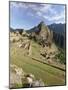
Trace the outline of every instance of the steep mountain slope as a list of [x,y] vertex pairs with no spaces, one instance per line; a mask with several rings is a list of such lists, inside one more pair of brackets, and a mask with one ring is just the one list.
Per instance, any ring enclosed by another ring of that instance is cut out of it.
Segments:
[[44,47],[46,43],[49,44],[47,43],[51,44],[53,40],[54,43],[55,41],[55,44],[59,46],[61,48],[65,48],[65,24],[52,24],[48,26],[45,25],[44,22],[40,22],[40,24],[39,24],[35,27],[27,31],[27,33],[30,33],[30,37],[33,38],[41,44],[42,42],[44,45]]
[[50,29],[58,33],[61,33],[65,32],[66,24],[62,24],[60,23],[58,24],[54,23],[50,25],[48,25],[49,29]]
[[[55,44],[59,46],[61,48],[65,49],[66,44],[65,46],[66,40],[66,34],[65,36],[66,32],[66,24],[60,24],[62,23],[58,24],[54,24],[56,23],[49,25],[45,25],[43,21],[41,22],[36,26],[32,28],[31,29],[26,31],[28,34],[29,32],[30,38],[32,38],[38,42],[39,44],[43,44],[44,47],[46,43],[49,44],[47,43],[52,44],[50,43],[55,42]],[[21,31],[21,33],[25,30],[23,29],[14,29],[10,28],[10,32],[20,31],[18,32],[20,33]]]
[[[20,73],[21,75],[20,69],[21,71],[23,70],[24,72],[22,74],[28,74],[23,76],[25,76],[34,75],[35,79],[39,81],[39,80],[43,80],[41,81],[43,82],[45,86],[58,85],[65,85],[65,75],[66,77],[65,73],[66,67],[65,68],[66,62],[65,57],[64,50],[58,49],[59,44],[60,46],[64,44],[63,41],[62,34],[64,37],[64,32],[63,34],[59,33],[57,33],[54,31],[49,29],[48,26],[45,25],[44,22],[42,22],[40,23],[35,27],[26,32],[24,31],[20,32],[19,30],[21,29],[16,29],[15,32],[12,28],[12,33],[10,30],[10,59],[11,57],[10,62],[11,65],[14,65],[14,67],[16,67],[15,70],[12,70],[14,73],[12,71],[11,73],[11,78],[10,76],[11,80],[11,84],[14,85],[14,88],[24,87],[24,86],[26,87],[28,83],[27,80],[25,81],[22,76],[22,82],[20,82],[21,80],[21,78]],[[17,83],[12,83],[13,82],[15,81]],[[16,69],[16,74],[13,74],[15,73],[15,71]],[[61,45],[60,42],[63,43]],[[19,78],[19,82],[18,81]],[[33,85],[32,87],[34,87]]]
[[[59,62],[55,60],[58,60],[54,57],[56,52],[57,52],[57,48],[53,43],[51,47],[52,48],[46,47],[44,48],[36,42],[32,40],[30,40],[31,42],[31,50],[32,52],[30,56],[28,54],[28,49],[24,49],[24,43],[26,43],[25,41],[29,40],[29,38],[27,38],[21,35],[21,39],[20,40],[20,36],[18,33],[17,37],[14,33],[14,40],[15,39],[18,37],[19,38],[18,42],[17,39],[15,42],[11,42],[10,45],[10,56],[11,60],[10,58],[10,63],[19,67],[23,69],[23,71],[27,73],[27,74],[31,74],[30,73],[34,75],[37,81],[37,79],[42,79],[43,83],[44,81],[45,86],[52,85],[64,85],[65,83],[65,73],[64,64],[63,64],[57,63]],[[43,55],[45,50],[46,55],[47,53],[46,57],[44,57],[41,55],[43,51]],[[20,85],[20,84],[18,85],[16,86],[18,87],[24,87]],[[23,45],[21,48],[20,45]],[[11,37],[9,38],[13,38],[13,37]],[[14,77],[13,81],[15,79]],[[15,88],[17,87],[15,86],[14,86]],[[27,39],[24,39],[25,38]],[[20,79],[19,80],[20,82]],[[24,81],[23,82],[24,84]]]

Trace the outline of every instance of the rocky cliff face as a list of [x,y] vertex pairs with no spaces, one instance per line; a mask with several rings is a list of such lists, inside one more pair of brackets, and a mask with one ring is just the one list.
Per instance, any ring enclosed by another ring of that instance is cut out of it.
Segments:
[[[64,48],[64,50],[66,45],[65,44],[66,40],[65,33],[65,25],[67,24],[56,24],[58,25],[54,24],[48,25],[48,26],[44,24],[43,20],[42,23],[41,21],[38,25],[31,29],[26,31],[28,34],[29,32],[29,37],[33,39],[39,43],[40,44],[44,46],[46,45],[50,45],[50,47],[52,42],[53,42],[61,48]],[[13,30],[13,29],[10,31],[15,31],[17,30]],[[21,31],[19,30],[18,30],[19,32]]]
[[64,35],[59,33],[53,32],[53,40],[59,47],[64,48],[65,48],[65,36]]
[[54,24],[48,25],[48,28],[53,31],[53,41],[60,47],[65,49],[65,48],[66,44],[65,46],[66,40],[66,35],[65,37],[66,31],[66,24],[60,24],[62,23],[58,24]]
[[[45,22],[42,22],[35,27],[28,31],[30,33],[32,34],[30,34],[31,38],[34,38],[38,43],[43,45],[44,47],[46,44],[51,46],[51,43],[54,42],[55,42],[55,44],[62,48],[64,48],[65,44],[65,33],[63,33],[65,32],[61,33],[54,31],[54,29],[52,30],[50,25],[50,28],[43,23]],[[58,28],[60,25],[58,26],[57,24]],[[53,28],[53,25],[52,26]],[[57,29],[57,31],[58,31],[58,30]]]

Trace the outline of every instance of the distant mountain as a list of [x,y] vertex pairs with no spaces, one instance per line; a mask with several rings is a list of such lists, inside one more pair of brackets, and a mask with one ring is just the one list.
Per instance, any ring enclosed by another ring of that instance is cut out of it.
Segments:
[[20,31],[18,32],[22,31],[23,33],[24,29],[14,29],[10,27],[10,32],[13,32]]
[[54,33],[50,30],[49,29],[47,26],[46,24],[45,26],[45,23],[43,21],[41,22],[36,26],[28,31],[26,32],[29,33],[30,33],[30,38],[34,39],[36,41],[44,47],[45,45],[49,45],[50,46],[52,42],[53,34]]
[[61,33],[65,32],[66,24],[64,24],[58,23],[60,24],[53,23],[55,24],[48,25],[48,27],[49,29],[59,33]]
[[38,24],[38,25],[31,29],[26,32],[30,33],[30,36],[40,43],[43,43],[45,46],[46,43],[50,43],[55,42],[59,47],[64,48],[65,46],[65,25],[67,24],[57,24],[45,25],[45,23],[43,21]]
[[66,24],[60,24],[62,23],[57,24],[53,23],[55,24],[48,25],[48,28],[51,30],[53,30],[53,39],[57,45],[61,46],[63,48],[64,47],[65,49],[66,44],[65,46],[66,40],[66,34],[65,36],[66,32]]
[[[66,34],[65,29],[66,31],[66,24],[60,24],[62,23],[58,24],[54,24],[56,23],[49,25],[45,25],[45,23],[43,21],[41,22],[36,26],[26,31],[28,34],[29,32],[29,37],[33,39],[39,43],[40,44],[44,46],[47,44],[47,45],[51,45],[52,41],[53,42],[61,48],[65,48],[66,44],[65,46],[66,40],[65,32]],[[12,32],[15,31],[13,32],[17,31],[22,32],[25,30],[23,29],[14,29],[10,28],[10,31]]]
[[10,28],[10,32],[14,32],[14,29],[10,27],[9,30]]

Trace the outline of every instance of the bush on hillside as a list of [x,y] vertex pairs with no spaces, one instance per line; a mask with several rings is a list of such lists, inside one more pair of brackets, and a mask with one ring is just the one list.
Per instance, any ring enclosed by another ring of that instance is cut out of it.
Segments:
[[65,53],[61,51],[60,53],[59,51],[59,53],[55,55],[55,58],[59,59],[60,63],[65,64],[66,64]]

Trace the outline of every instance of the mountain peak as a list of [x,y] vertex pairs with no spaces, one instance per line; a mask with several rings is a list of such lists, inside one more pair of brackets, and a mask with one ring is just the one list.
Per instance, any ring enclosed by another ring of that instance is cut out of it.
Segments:
[[41,21],[39,25],[45,25],[44,21]]
[[42,21],[38,24],[37,28],[38,27],[40,31],[43,27],[45,30],[46,26],[47,25],[43,22],[45,21]]

